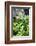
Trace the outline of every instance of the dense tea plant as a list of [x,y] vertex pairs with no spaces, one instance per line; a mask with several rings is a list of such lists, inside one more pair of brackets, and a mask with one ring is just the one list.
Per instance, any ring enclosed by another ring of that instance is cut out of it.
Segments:
[[13,35],[18,36],[28,36],[29,34],[29,15],[19,14],[17,16],[17,13],[15,17],[13,17]]

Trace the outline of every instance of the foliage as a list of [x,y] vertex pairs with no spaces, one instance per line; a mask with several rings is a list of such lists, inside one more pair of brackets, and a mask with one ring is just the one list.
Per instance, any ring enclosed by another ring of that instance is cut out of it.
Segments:
[[28,36],[29,34],[29,15],[27,15],[21,14],[23,15],[19,14],[14,17],[13,18],[13,35],[18,36]]

